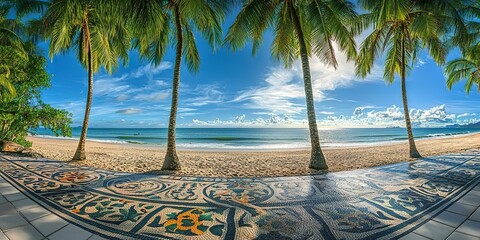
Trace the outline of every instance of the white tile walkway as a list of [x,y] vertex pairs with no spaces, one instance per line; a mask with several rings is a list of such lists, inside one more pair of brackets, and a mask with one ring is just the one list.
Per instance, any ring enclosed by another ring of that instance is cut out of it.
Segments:
[[444,211],[411,233],[401,239],[422,239],[445,240],[443,239],[452,240],[480,240],[480,183],[477,186]]
[[0,240],[68,240],[100,240],[104,238],[89,232],[66,221],[47,210],[30,199],[7,182],[0,176]]

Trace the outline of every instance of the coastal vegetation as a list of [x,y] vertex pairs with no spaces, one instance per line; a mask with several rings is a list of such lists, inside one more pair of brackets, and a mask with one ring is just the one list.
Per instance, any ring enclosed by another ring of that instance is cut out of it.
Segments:
[[[25,140],[30,129],[34,129],[40,126],[44,128],[49,129],[57,136],[71,136],[71,113],[64,110],[54,108],[48,104],[44,103],[41,97],[41,91],[46,88],[50,87],[50,77],[46,71],[46,58],[31,53],[26,60],[22,59],[18,61],[14,62],[14,67],[10,69],[12,76],[9,80],[16,90],[16,95],[9,98],[0,100],[0,139],[15,142],[27,147],[31,146],[31,142]],[[0,46],[0,53],[10,50]]]
[[[46,59],[40,54],[31,37],[27,34],[28,29],[20,19],[25,15],[41,7],[36,5],[23,5],[24,2],[6,1],[0,7],[1,11],[0,16],[0,116],[0,140],[12,141],[27,147],[32,145],[26,138],[30,129],[34,129],[40,126],[50,130],[57,136],[71,136],[71,114],[64,110],[56,109],[44,102],[41,97],[41,91],[46,88],[50,87],[50,76],[46,70]],[[9,18],[8,13],[14,13],[15,18]]]
[[[175,131],[178,107],[181,66],[183,61],[192,73],[200,70],[200,58],[195,37],[201,35],[214,50],[224,43],[232,50],[238,50],[251,42],[254,54],[262,44],[265,33],[271,31],[273,37],[270,50],[273,58],[284,63],[285,68],[291,67],[295,61],[300,60],[302,70],[311,147],[309,167],[313,169],[329,169],[322,151],[315,112],[315,97],[313,92],[309,61],[314,57],[333,68],[338,68],[336,55],[340,52],[346,55],[347,60],[356,62],[356,73],[361,77],[366,78],[373,69],[376,60],[385,57],[384,79],[391,84],[398,75],[400,81],[405,121],[409,143],[409,157],[416,158],[421,156],[416,147],[408,107],[406,79],[416,64],[419,52],[426,51],[440,65],[444,64],[447,54],[451,49],[460,48],[463,57],[450,61],[445,68],[448,88],[460,80],[467,79],[465,90],[469,92],[474,84],[480,85],[478,34],[478,23],[474,21],[480,16],[480,2],[471,0],[428,1],[412,0],[358,0],[362,14],[358,14],[354,3],[342,0],[245,0],[240,2],[220,0],[137,0],[118,1],[110,0],[56,0],[46,1],[24,0],[0,0],[0,117],[3,122],[0,139],[12,140],[27,145],[25,138],[28,129],[42,126],[52,129],[53,133],[67,136],[71,135],[71,115],[63,110],[58,110],[42,102],[40,91],[49,85],[49,77],[45,70],[45,60],[35,49],[36,40],[45,40],[49,42],[48,52],[50,57],[74,51],[83,67],[87,70],[87,93],[85,111],[80,138],[73,160],[83,160],[87,159],[85,144],[92,105],[94,76],[102,66],[109,75],[120,65],[127,63],[131,52],[135,52],[155,65],[160,64],[169,47],[174,47],[175,57],[172,81],[172,98],[168,128],[167,149],[161,170],[181,170],[181,164],[176,151]],[[223,23],[229,10],[239,8],[239,13],[223,37]],[[21,20],[30,13],[38,14],[40,19]],[[368,34],[358,47],[355,37],[360,38],[362,33]],[[16,19],[8,19],[13,7],[17,9]]]

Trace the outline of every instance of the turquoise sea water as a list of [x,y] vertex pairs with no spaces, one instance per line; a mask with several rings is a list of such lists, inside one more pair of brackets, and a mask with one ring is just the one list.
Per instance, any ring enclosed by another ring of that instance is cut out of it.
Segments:
[[[305,148],[309,147],[309,138],[308,129],[296,128],[177,128],[177,144],[178,148],[199,149],[275,149],[298,148]],[[343,147],[369,145],[376,145],[388,142],[404,141],[407,139],[406,130],[402,128],[345,128],[341,129],[319,129],[322,146],[327,147]],[[166,146],[167,129],[161,128],[90,128],[88,132],[87,139],[96,141],[141,144],[149,144],[157,146]],[[439,137],[480,132],[478,128],[418,128],[413,130],[417,139],[424,138]],[[52,133],[40,128],[31,133],[43,137],[53,137]],[[73,128],[73,138],[78,138],[81,130],[80,128]]]

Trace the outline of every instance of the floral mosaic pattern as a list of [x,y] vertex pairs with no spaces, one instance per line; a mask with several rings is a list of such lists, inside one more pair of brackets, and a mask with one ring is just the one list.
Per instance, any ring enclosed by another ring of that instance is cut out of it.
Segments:
[[15,186],[24,191],[33,199],[67,220],[104,237],[114,239],[307,239],[385,239],[398,238],[414,230],[416,226],[426,221],[469,190],[480,181],[480,151],[471,150],[463,153],[427,158],[411,162],[354,171],[299,177],[222,179],[119,173],[83,167],[77,167],[45,159],[33,159],[0,155],[0,174]]

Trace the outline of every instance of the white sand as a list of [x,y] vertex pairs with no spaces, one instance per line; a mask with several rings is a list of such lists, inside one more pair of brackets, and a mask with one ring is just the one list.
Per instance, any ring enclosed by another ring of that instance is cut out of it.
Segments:
[[[178,155],[182,164],[182,170],[176,173],[177,175],[192,176],[233,177],[287,176],[300,175],[306,175],[317,172],[308,168],[309,150],[273,151],[250,152],[246,151],[188,151],[178,151]],[[70,164],[92,166],[99,168],[127,172],[157,172],[161,168],[166,149],[148,147],[132,144],[121,144],[103,143],[88,141],[86,146],[87,150],[87,160],[79,162],[70,162]],[[323,149],[330,171],[342,171],[388,164],[405,161],[413,161],[408,156],[408,142],[398,144],[370,147]],[[459,136],[446,138],[418,140],[417,145],[420,152],[424,157],[480,148],[480,133],[471,135]],[[69,161],[73,155],[78,142],[73,140],[51,139],[29,137],[34,149],[50,159]]]

